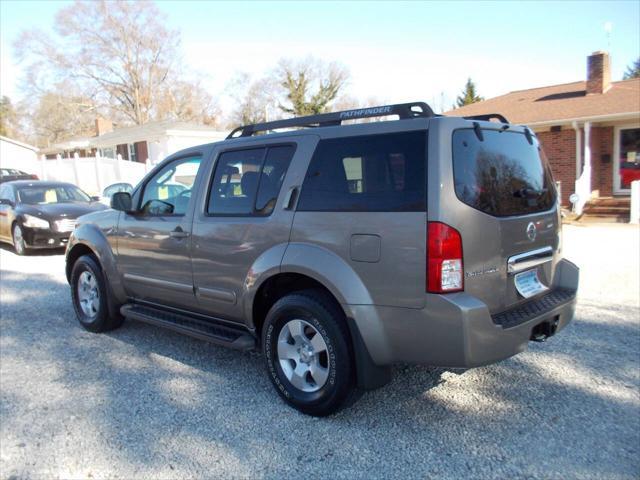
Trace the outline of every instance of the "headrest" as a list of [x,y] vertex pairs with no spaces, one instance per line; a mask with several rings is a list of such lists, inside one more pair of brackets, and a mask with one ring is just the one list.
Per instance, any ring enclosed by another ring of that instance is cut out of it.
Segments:
[[242,194],[246,196],[254,195],[257,189],[258,184],[260,176],[259,172],[247,172],[242,175],[241,184]]

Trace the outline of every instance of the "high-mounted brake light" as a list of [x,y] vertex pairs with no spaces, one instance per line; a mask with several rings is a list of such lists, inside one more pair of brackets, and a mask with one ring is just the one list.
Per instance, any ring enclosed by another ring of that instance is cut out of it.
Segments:
[[464,287],[463,280],[464,273],[463,266],[462,241],[460,233],[455,229],[441,222],[428,222],[427,235],[427,293],[448,293],[462,291]]

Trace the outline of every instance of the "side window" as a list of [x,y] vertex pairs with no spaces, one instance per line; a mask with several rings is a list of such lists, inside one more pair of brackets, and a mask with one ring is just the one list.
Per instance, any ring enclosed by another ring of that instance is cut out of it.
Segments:
[[289,145],[268,148],[263,167],[256,202],[256,213],[260,215],[270,215],[274,208],[283,182],[295,150],[294,146]]
[[305,211],[426,211],[426,132],[409,132],[405,133],[364,136],[322,140],[316,149],[303,184],[297,210]]
[[191,192],[201,161],[201,157],[187,157],[171,162],[159,171],[146,183],[140,205],[143,213],[151,215],[185,215],[191,196]]
[[270,215],[275,205],[282,183],[295,149],[292,145],[263,148],[256,148],[226,152],[222,153],[218,158],[208,200],[207,213],[215,215],[252,215],[263,216]]

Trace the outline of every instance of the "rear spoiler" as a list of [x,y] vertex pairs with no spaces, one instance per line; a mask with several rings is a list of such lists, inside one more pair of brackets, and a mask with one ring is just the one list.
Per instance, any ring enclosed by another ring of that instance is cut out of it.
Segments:
[[491,121],[491,119],[496,119],[502,123],[509,124],[510,122],[503,115],[496,113],[487,114],[470,116],[464,116],[463,118],[468,120]]

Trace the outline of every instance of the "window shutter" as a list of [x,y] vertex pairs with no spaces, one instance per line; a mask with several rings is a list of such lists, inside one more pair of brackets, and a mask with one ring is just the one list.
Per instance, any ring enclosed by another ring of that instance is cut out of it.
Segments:
[[147,143],[146,141],[142,141],[140,142],[135,142],[134,146],[136,153],[137,161],[143,163],[147,162],[148,156],[148,152]]
[[129,160],[129,158],[127,144],[118,144],[116,148],[116,153],[120,155],[121,155],[122,159]]

